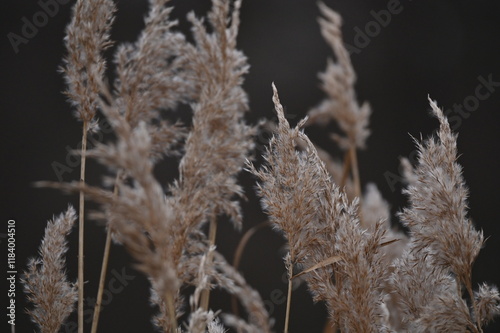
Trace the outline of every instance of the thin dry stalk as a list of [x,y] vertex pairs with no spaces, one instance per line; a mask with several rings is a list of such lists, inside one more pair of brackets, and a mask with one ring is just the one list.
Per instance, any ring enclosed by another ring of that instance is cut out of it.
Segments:
[[340,189],[341,188],[345,188],[344,187],[347,181],[349,174],[349,170],[351,170],[351,157],[350,159],[351,150],[345,151],[343,163],[342,174],[339,184]]
[[[85,199],[83,191],[80,191],[79,198],[79,231],[78,254],[78,327],[79,333],[83,333],[84,327],[84,252],[84,233]],[[85,185],[85,175],[87,144],[88,120],[83,120],[82,137],[81,160],[80,179],[80,183]]]
[[350,166],[351,164],[351,172],[352,172],[355,191],[355,196],[361,198],[361,192],[362,194],[361,187],[361,182],[359,173],[359,169],[358,165],[356,148],[355,147],[351,147],[349,156],[351,161]]
[[[234,269],[238,270],[244,250],[245,250],[246,246],[251,238],[256,232],[265,227],[270,226],[270,221],[264,221],[246,231],[239,242],[235,252],[233,261],[232,266],[233,264]],[[236,297],[233,295],[231,299],[231,306],[232,312],[235,316],[239,315],[238,303]]]
[[287,299],[286,308],[285,320],[284,329],[284,333],[288,333],[289,321],[290,317],[291,303],[292,295],[293,283],[292,279],[293,273],[293,265],[290,259],[292,255],[288,255],[286,259],[285,260],[287,269],[288,279]]
[[168,309],[167,312],[169,316],[170,322],[170,328],[171,332],[176,332],[178,327],[176,313],[177,313],[175,303],[175,299],[173,293],[169,290],[168,289],[165,293],[165,297],[166,303]]
[[102,263],[98,290],[97,297],[94,309],[93,319],[92,322],[91,333],[96,333],[98,327],[101,309],[103,292],[104,292],[104,286],[106,279],[107,269],[109,260],[111,244],[112,234],[111,228],[108,227],[106,235],[105,247],[104,250]]
[[[95,304],[92,325],[91,329],[91,333],[96,333],[97,331],[101,309],[102,299],[106,277],[109,259],[111,246],[112,232],[111,223],[108,223],[104,250],[100,276],[97,296]],[[117,183],[121,176],[121,172],[118,172],[114,184],[113,194],[115,197],[118,193],[118,188]]]

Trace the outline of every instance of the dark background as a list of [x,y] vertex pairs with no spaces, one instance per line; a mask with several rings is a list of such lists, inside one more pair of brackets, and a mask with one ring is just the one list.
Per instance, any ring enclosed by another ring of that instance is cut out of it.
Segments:
[[[495,1],[417,1],[401,0],[402,10],[351,59],[358,75],[357,92],[360,101],[369,101],[374,111],[371,120],[372,134],[368,141],[368,149],[359,154],[362,182],[375,182],[396,213],[405,205],[399,181],[393,188],[387,181],[387,175],[398,175],[398,156],[409,156],[414,149],[410,136],[428,136],[437,126],[437,121],[428,115],[428,94],[446,110],[470,100],[482,78],[500,82],[500,5]],[[37,1],[4,0],[0,6],[1,44],[1,161],[2,253],[6,253],[6,224],[8,219],[16,219],[16,250],[18,271],[26,265],[27,258],[35,255],[47,220],[63,211],[70,201],[77,208],[77,196],[66,196],[54,190],[32,188],[32,182],[39,180],[58,180],[51,165],[55,161],[66,165],[67,149],[74,149],[80,140],[81,126],[72,116],[71,109],[61,92],[64,88],[62,77],[57,71],[64,53],[63,43],[64,29],[70,18],[70,9],[74,1],[61,5],[58,10],[28,43],[19,46],[19,52],[15,53],[6,35],[10,32],[20,34],[24,16],[30,21],[41,8]],[[292,125],[322,99],[317,73],[323,70],[331,52],[321,37],[316,19],[319,14],[315,0],[245,0],[242,8],[239,46],[249,58],[251,70],[244,83],[250,98],[249,122],[255,123],[262,117],[272,119],[271,82],[275,81]],[[500,91],[495,91],[464,117],[452,111],[459,134],[458,146],[466,180],[470,190],[470,216],[489,238],[474,267],[473,279],[476,285],[484,281],[500,285],[500,226],[498,222],[500,197],[499,121]],[[282,280],[284,270],[281,258],[284,254],[282,237],[266,228],[254,236],[243,257],[241,269],[251,285],[258,289],[276,320],[276,332],[283,330],[285,284]],[[134,271],[124,250],[115,246],[112,250],[110,269],[135,276],[122,291],[111,295],[101,317],[101,332],[149,332],[152,309],[148,305],[148,285],[143,276]],[[374,20],[372,12],[387,9],[387,1],[355,1],[339,0],[325,2],[341,13],[344,19],[344,42],[355,46],[356,31],[365,31],[365,25]],[[301,286],[293,294],[291,332],[320,332],[324,324],[325,312],[322,305],[313,305],[305,287]],[[118,11],[112,38],[118,42],[135,40],[142,26],[142,19],[147,10],[146,1],[118,1]],[[89,221],[86,231],[86,292],[89,298],[95,295],[105,234],[101,227]],[[252,192],[252,177],[242,174],[241,179],[247,186],[248,202],[243,203],[245,211],[244,231],[265,219]],[[230,261],[241,236],[230,227],[220,227],[217,241],[219,249]],[[181,19],[181,28],[186,29],[185,15],[191,8],[200,14],[210,6],[208,1],[171,1],[179,6],[173,14]],[[16,332],[32,332],[34,327],[24,313],[24,296],[18,283]],[[77,230],[71,234],[67,268],[71,281],[76,279]],[[334,154],[338,151],[325,144],[325,133],[321,128],[310,128],[305,131],[317,142]],[[158,174],[166,181],[175,177],[176,160],[169,160]],[[101,169],[91,162],[88,167],[88,182],[99,183]],[[224,296],[213,296],[213,308],[228,308],[229,299]],[[77,166],[73,172],[64,174],[64,181],[77,180],[79,171]],[[486,332],[499,332],[499,323],[489,326]],[[260,150],[266,140],[259,139]],[[6,254],[0,267],[5,268]],[[3,315],[2,326],[8,320]]]

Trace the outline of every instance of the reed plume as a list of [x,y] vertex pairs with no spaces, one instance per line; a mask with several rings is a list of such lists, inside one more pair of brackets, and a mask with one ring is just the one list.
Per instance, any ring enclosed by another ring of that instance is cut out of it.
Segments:
[[76,212],[70,205],[66,211],[48,222],[43,239],[39,248],[39,258],[34,258],[30,259],[21,281],[23,285],[29,301],[35,305],[33,309],[27,310],[33,322],[35,322],[42,333],[58,333],[62,325],[67,318],[74,310],[78,297],[78,293],[75,284],[68,281],[65,270],[65,260],[64,256],[68,249],[66,238],[73,228],[76,218]]

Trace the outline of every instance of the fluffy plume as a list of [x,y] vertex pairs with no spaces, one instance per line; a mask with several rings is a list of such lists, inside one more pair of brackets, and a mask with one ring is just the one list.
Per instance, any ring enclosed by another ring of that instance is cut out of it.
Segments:
[[328,96],[320,105],[309,112],[309,123],[315,123],[324,124],[334,119],[345,134],[345,136],[335,135],[332,137],[339,142],[340,146],[346,150],[357,147],[364,148],[366,140],[370,133],[368,128],[369,118],[371,112],[370,107],[367,103],[363,103],[360,107],[357,101],[354,86],[356,80],[356,76],[351,63],[349,55],[343,44],[341,31],[340,29],[342,21],[340,15],[332,10],[322,3],[319,3],[320,10],[324,17],[319,19],[322,34],[325,39],[332,49],[336,57],[336,62],[329,60],[326,70],[319,75],[322,82],[321,87]]
[[[223,256],[212,247],[207,250],[204,250],[202,255],[197,255],[185,256],[182,268],[184,279],[195,285],[196,289],[190,299],[192,311],[189,323],[190,332],[198,332],[203,329],[206,325],[210,326],[210,322],[214,323],[214,316],[212,311],[203,311],[199,306],[200,293],[206,288],[212,288],[211,281],[217,286],[225,290],[230,294],[237,296],[243,306],[247,311],[249,315],[248,322],[241,318],[235,319],[233,315],[225,314],[221,315],[228,326],[236,327],[245,326],[247,331],[256,332],[271,332],[271,323],[263,302],[258,293],[250,287],[242,276],[231,266],[226,261]],[[193,246],[199,250],[204,249],[203,242],[197,242],[198,243]],[[211,255],[214,255],[213,262],[206,259]],[[193,275],[197,277],[192,278]]]
[[475,230],[470,220],[467,216],[467,200],[468,192],[463,179],[461,166],[457,163],[456,135],[452,134],[448,122],[441,111],[434,102],[430,101],[431,106],[434,113],[440,122],[440,129],[437,135],[439,142],[432,139],[418,144],[419,152],[419,162],[414,171],[416,181],[405,190],[410,199],[410,207],[402,211],[401,220],[410,228],[415,250],[429,248],[435,263],[447,268],[456,275],[459,283],[470,289],[472,265],[483,243],[483,237],[481,232]]
[[173,125],[163,119],[159,109],[172,110],[180,103],[191,101],[197,95],[199,88],[185,56],[188,45],[183,34],[173,31],[178,22],[169,19],[173,8],[164,6],[169,1],[161,0],[151,0],[149,12],[145,19],[145,27],[135,44],[126,43],[119,46],[115,56],[115,61],[117,68],[117,78],[115,84],[116,95],[114,103],[131,126],[136,127],[140,121],[146,122],[152,143],[151,152],[153,157],[160,157],[164,154],[173,154],[178,153],[171,149],[184,139],[187,131],[178,124]]
[[369,183],[363,196],[362,211],[364,226],[370,230],[373,230],[381,222],[386,232],[384,238],[384,242],[387,242],[397,240],[396,242],[382,248],[382,251],[385,255],[386,262],[390,265],[394,260],[402,255],[408,243],[408,238],[404,233],[392,228],[390,207],[387,201],[383,199],[382,195],[375,184]]
[[115,8],[112,0],[100,0],[92,1],[78,0],[73,9],[72,20],[66,30],[65,44],[68,54],[65,58],[62,70],[64,73],[68,88],[66,93],[76,108],[75,115],[81,121],[90,125],[97,111],[99,95],[106,67],[106,63],[103,57],[103,51],[111,45],[110,36],[110,31],[114,16]]
[[[192,12],[188,17],[193,25],[193,33],[196,45],[190,47],[188,58],[198,76],[196,80],[202,84],[198,102],[193,105],[193,126],[187,139],[185,148],[186,152],[180,163],[180,179],[171,189],[178,205],[178,212],[184,216],[179,216],[190,229],[196,226],[201,222],[205,222],[210,215],[228,214],[239,227],[241,220],[241,216],[237,202],[233,200],[234,196],[242,195],[242,189],[237,183],[235,177],[242,167],[253,145],[251,140],[254,130],[245,124],[243,116],[248,107],[246,94],[242,88],[243,76],[248,70],[246,59],[242,53],[235,48],[239,21],[238,17],[241,1],[236,1],[231,15],[229,8],[229,1],[216,0],[208,17],[213,32],[209,33],[201,20],[196,18]],[[192,200],[195,193],[199,201]]]
[[[331,318],[344,331],[377,332],[385,326],[381,321],[383,295],[377,287],[382,283],[386,274],[382,266],[382,258],[378,250],[384,233],[380,223],[375,226],[373,233],[368,233],[359,225],[357,200],[350,204],[346,196],[331,180],[313,145],[300,129],[306,121],[301,121],[297,127],[292,129],[287,122],[275,88],[273,85],[275,106],[279,121],[277,131],[270,141],[269,147],[265,155],[266,165],[259,170],[250,165],[250,171],[259,178],[258,192],[262,199],[263,207],[276,227],[283,232],[289,243],[291,264],[306,267],[317,267],[305,276],[316,301],[326,301]],[[304,142],[305,151],[297,151],[297,141]]]
[[[480,332],[483,318],[473,294],[471,282],[472,265],[483,244],[482,232],[476,231],[467,215],[467,193],[460,166],[457,162],[456,136],[452,133],[448,122],[434,101],[429,100],[434,114],[440,122],[440,128],[437,134],[437,139],[432,138],[417,144],[419,151],[417,166],[412,167],[406,161],[405,171],[409,186],[404,191],[409,197],[410,207],[403,210],[400,216],[402,221],[410,230],[411,238],[408,250],[402,260],[396,262],[392,280],[396,293],[401,297],[405,322],[416,331],[440,331],[449,326],[466,328]],[[470,310],[462,297],[462,287],[468,292],[472,302]],[[415,293],[415,288],[421,291]]]
[[197,89],[193,89],[192,85],[194,81],[186,63],[187,59],[183,55],[186,51],[187,43],[183,34],[172,31],[178,22],[170,20],[170,14],[173,8],[164,6],[169,1],[161,0],[150,0],[150,9],[145,21],[145,27],[135,44],[121,44],[116,53],[117,74],[116,89],[119,99],[118,104],[120,109],[125,115],[128,122],[134,127],[141,120],[145,121],[158,117],[157,112],[159,108],[172,109],[180,102],[187,101],[195,96]]
[[485,325],[489,322],[493,320],[496,316],[500,315],[500,297],[497,286],[492,286],[485,284],[479,285],[479,289],[474,295],[477,306],[478,314],[478,318],[481,324]]
[[66,237],[71,231],[76,219],[76,211],[70,206],[66,212],[48,222],[42,242],[39,249],[40,258],[30,259],[28,266],[21,281],[24,286],[24,291],[28,296],[28,300],[34,304],[34,308],[28,311],[31,318],[38,326],[41,333],[51,333],[58,332],[66,318],[73,312],[75,303],[77,300],[77,291],[73,283],[68,282],[65,271],[65,260],[64,256],[67,250],[67,244]]
[[197,275],[193,282],[196,287],[194,293],[190,296],[191,314],[189,320],[188,328],[189,332],[204,332],[207,325],[215,320],[215,314],[211,311],[204,310],[200,306],[200,300],[203,290],[210,288],[209,277],[207,273],[210,269],[209,264],[207,265],[207,256],[213,256],[213,252],[215,251],[215,247],[210,247],[201,257],[199,262]]

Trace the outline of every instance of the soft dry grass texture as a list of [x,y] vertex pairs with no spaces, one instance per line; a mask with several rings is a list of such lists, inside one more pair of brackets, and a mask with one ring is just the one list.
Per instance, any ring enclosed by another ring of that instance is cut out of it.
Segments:
[[[192,42],[176,29],[167,0],[151,0],[143,31],[136,42],[118,46],[114,58],[115,81],[108,84],[104,76],[106,65],[102,53],[110,44],[109,29],[116,13],[111,0],[78,0],[74,8],[73,20],[67,30],[66,42],[68,53],[64,65],[69,97],[83,126],[84,140],[87,130],[100,130],[94,125],[97,109],[105,116],[113,128],[116,139],[80,153],[103,163],[110,171],[101,188],[86,185],[84,179],[69,184],[39,183],[77,193],[100,204],[100,210],[91,216],[105,222],[108,229],[106,261],[111,237],[126,248],[135,261],[135,267],[147,276],[151,284],[150,301],[157,311],[153,321],[159,332],[225,332],[228,326],[239,332],[272,332],[272,322],[260,296],[214,247],[217,224],[222,215],[228,216],[237,228],[241,227],[242,218],[238,200],[244,193],[236,177],[245,167],[258,178],[258,194],[271,222],[286,238],[289,248],[285,261],[290,282],[284,331],[292,319],[288,314],[291,305],[291,281],[299,274],[305,278],[314,300],[326,303],[332,327],[343,332],[478,332],[500,312],[500,297],[496,287],[483,284],[474,292],[471,283],[471,267],[483,243],[482,233],[475,230],[467,215],[467,191],[457,161],[456,138],[441,110],[432,100],[431,106],[441,125],[437,137],[418,142],[419,160],[415,167],[404,161],[410,205],[399,214],[400,221],[409,229],[409,237],[391,228],[389,207],[373,183],[362,194],[355,150],[366,146],[370,111],[368,104],[359,105],[354,92],[355,74],[341,36],[339,15],[320,3],[320,29],[335,55],[320,78],[327,97],[293,128],[287,122],[275,85],[273,99],[278,119],[261,167],[255,166],[250,161],[257,128],[245,123],[244,114],[248,109],[247,95],[242,88],[243,77],[249,68],[245,57],[236,47],[241,1],[212,0],[212,8],[203,20],[190,13],[188,19],[192,26]],[[29,312],[41,332],[58,332],[77,300],[83,301],[83,291],[68,283],[64,271],[65,238],[77,216],[71,207],[67,213],[49,223],[40,251],[41,258],[30,261],[23,282],[34,308]],[[331,135],[345,152],[344,160],[339,162],[315,146],[303,131],[302,126],[335,120],[344,133]],[[221,288],[238,298],[246,313],[240,316],[210,308],[209,289]],[[154,177],[154,167],[163,156],[180,156],[179,177],[166,188]],[[193,116],[190,127],[167,120],[175,117],[172,111],[182,104],[191,106]],[[83,286],[83,237],[80,241],[79,287]],[[186,298],[182,291],[187,286],[194,286],[194,292]],[[184,323],[178,321],[186,310],[189,315]],[[98,319],[95,315],[92,331],[97,331]],[[209,224],[208,235],[201,231]],[[101,279],[105,281],[106,263]]]

